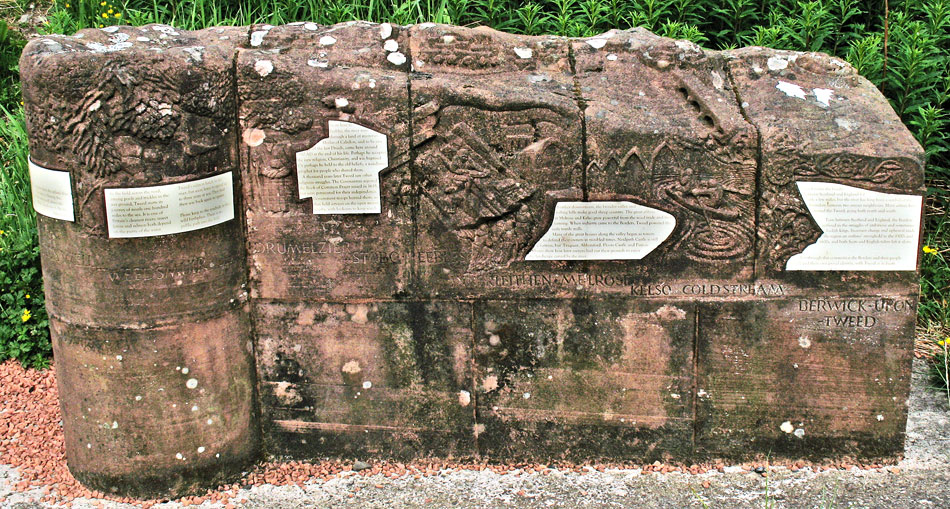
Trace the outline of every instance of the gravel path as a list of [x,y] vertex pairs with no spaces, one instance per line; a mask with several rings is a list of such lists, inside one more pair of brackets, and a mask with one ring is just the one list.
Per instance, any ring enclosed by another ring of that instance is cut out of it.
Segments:
[[[196,497],[173,501],[149,501],[146,506],[176,508],[184,506],[270,508],[339,507],[714,507],[885,507],[950,508],[950,410],[945,399],[925,388],[924,361],[916,361],[907,432],[906,458],[897,466],[863,469],[770,466],[765,476],[750,470],[757,465],[728,466],[698,474],[678,472],[652,473],[637,469],[604,468],[550,469],[534,472],[501,467],[478,470],[447,468],[443,465],[377,466],[374,470],[390,470],[390,475],[351,472],[348,465],[332,462],[313,464],[270,464],[249,474],[244,483]],[[59,416],[55,403],[55,386],[50,386],[50,377],[38,377],[45,390],[54,395],[34,396],[29,404],[11,404],[9,390],[0,386],[5,408],[0,409],[0,464],[0,472],[0,507],[23,508],[70,507],[77,508],[123,508],[144,505],[102,499],[76,485],[62,467],[61,431],[48,420]],[[16,425],[23,425],[25,413],[32,414],[41,438],[46,435],[48,453],[38,454],[40,464],[11,454],[26,454],[24,439],[35,447],[32,431],[14,430]],[[16,385],[9,362],[0,367],[0,385]],[[36,393],[23,382],[17,395]]]

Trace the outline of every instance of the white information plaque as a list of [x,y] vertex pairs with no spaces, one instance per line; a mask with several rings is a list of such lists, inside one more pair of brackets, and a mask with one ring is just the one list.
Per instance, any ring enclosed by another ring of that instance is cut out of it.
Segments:
[[916,271],[922,200],[922,196],[881,193],[839,184],[818,182],[797,182],[798,187],[809,211],[823,232],[816,242],[788,260],[785,270],[798,271],[852,270],[859,271]]
[[672,232],[676,223],[675,218],[669,213],[627,201],[605,201],[601,202],[560,202],[556,204],[552,225],[526,256],[525,260],[612,260],[641,259],[662,243]]
[[61,171],[46,169],[35,164],[29,159],[28,166],[30,177],[32,200],[34,210],[38,213],[51,218],[67,221],[75,221],[71,188],[70,175],[68,171]]
[[310,148],[296,154],[298,187],[300,198],[313,198],[313,214],[368,214],[381,212],[379,172],[388,167],[388,140],[386,135],[354,123],[339,121],[329,121],[329,136]]
[[119,238],[145,237],[180,233],[213,226],[233,219],[235,215],[232,171],[219,175],[189,182],[150,187],[105,189],[105,201],[109,238]]

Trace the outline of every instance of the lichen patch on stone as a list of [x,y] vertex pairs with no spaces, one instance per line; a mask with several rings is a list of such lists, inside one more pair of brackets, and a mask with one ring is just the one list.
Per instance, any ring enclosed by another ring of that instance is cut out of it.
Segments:
[[834,91],[830,89],[816,88],[812,90],[814,94],[818,103],[826,107],[830,106],[830,101],[834,93]]
[[529,48],[523,48],[519,47],[514,49],[514,51],[519,58],[524,59],[530,59],[533,55],[533,50]]
[[255,128],[247,128],[243,133],[242,140],[243,138],[244,143],[251,147],[256,147],[262,144],[265,138],[265,134],[263,130]]
[[787,68],[789,63],[786,59],[780,57],[774,56],[767,59],[767,66],[770,71],[776,71],[783,70]]
[[403,53],[397,51],[391,53],[387,56],[387,60],[393,64],[399,66],[404,65],[407,59]]
[[783,81],[779,81],[776,88],[786,94],[787,96],[802,99],[806,99],[806,94],[803,88],[795,84]]
[[273,63],[269,60],[260,60],[255,63],[254,69],[261,77],[265,77],[270,74],[273,70]]
[[255,31],[251,33],[250,38],[250,44],[253,48],[261,45],[265,36],[267,35],[268,31],[260,30],[259,31]]

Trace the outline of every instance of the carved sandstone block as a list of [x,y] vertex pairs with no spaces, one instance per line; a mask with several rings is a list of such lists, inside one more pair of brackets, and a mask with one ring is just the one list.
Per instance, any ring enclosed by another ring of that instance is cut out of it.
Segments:
[[229,480],[238,475],[258,456],[259,429],[253,408],[255,388],[252,345],[247,339],[248,309],[240,308],[214,318],[145,329],[104,329],[70,324],[51,316],[50,322],[65,434],[65,444],[70,472],[84,484],[109,493],[131,493],[141,496],[194,492]]
[[567,40],[553,37],[524,37],[483,29],[471,29],[425,24],[410,29],[410,56],[414,72],[411,79],[413,110],[413,171],[418,200],[414,293],[429,296],[550,295],[550,291],[573,293],[575,285],[547,281],[540,286],[507,284],[505,276],[529,273],[550,275],[573,271],[578,264],[562,262],[523,262],[526,254],[545,231],[557,200],[582,198],[582,114],[573,96]]
[[815,296],[767,302],[701,305],[699,309],[697,396],[697,451],[704,456],[747,458],[751,450],[777,457],[822,459],[837,456],[869,458],[900,455],[903,445],[915,317],[916,299],[900,296]]
[[520,301],[485,301],[476,304],[474,331],[478,434],[479,451],[490,457],[528,459],[536,461],[638,458],[646,461],[690,458],[692,448],[693,416],[693,349],[695,318],[693,307],[671,302],[615,298],[595,299]]
[[[803,201],[798,185],[803,182],[834,183],[871,191],[919,196],[923,194],[923,151],[880,93],[845,61],[822,54],[785,52],[758,48],[729,51],[729,67],[744,114],[760,133],[761,157],[759,188],[759,220],[756,268],[760,277],[778,278],[807,288],[857,289],[862,288],[885,293],[916,294],[916,273],[912,270],[850,271],[789,271],[789,260],[819,239],[823,230]],[[872,209],[862,215],[863,220],[848,228],[856,232],[865,224],[877,223],[878,229],[888,217]],[[850,254],[857,258],[867,246],[855,245]],[[878,237],[893,237],[883,228]]]
[[[153,231],[171,228],[164,218],[169,210],[179,211],[180,186],[216,176],[222,190],[238,187],[233,66],[234,48],[245,31],[235,27],[186,32],[162,25],[83,30],[73,37],[46,36],[31,42],[24,50],[21,66],[32,162],[54,175],[68,177],[65,193],[72,197],[72,222],[40,215],[38,221],[69,468],[86,485],[110,493],[162,496],[191,492],[239,474],[257,456],[259,428],[253,411],[253,362],[245,288],[244,237],[241,222],[233,220],[180,234],[120,238],[122,221]],[[109,216],[108,193],[137,193],[146,187],[155,188],[154,201],[131,200],[141,211]],[[224,193],[224,217],[243,206],[231,193]]]
[[258,351],[264,419],[268,428],[267,445],[269,452],[299,457],[376,454],[391,457],[407,458],[432,455],[474,456],[474,400],[471,387],[471,306],[463,303],[421,303],[370,302],[342,304],[334,303],[262,304],[258,305]]
[[255,458],[263,430],[268,453],[297,457],[479,457],[520,460],[694,461],[719,457],[891,457],[901,453],[916,301],[923,154],[881,95],[844,63],[826,56],[760,49],[714,52],[635,29],[583,39],[523,36],[427,23],[411,27],[354,22],[328,27],[307,23],[183,32],[165,26],[117,27],[31,41],[21,62],[46,282],[70,467],[79,479],[97,489],[152,496],[181,495],[239,472]]
[[736,282],[752,279],[755,219],[756,131],[742,117],[722,54],[706,50],[688,42],[659,37],[642,29],[610,33],[572,42],[579,91],[584,107],[586,135],[586,177],[588,197],[593,200],[627,200],[673,214],[677,225],[666,241],[641,261],[595,263],[597,270],[621,269],[642,280],[673,278],[728,278]]
[[[335,300],[354,297],[392,298],[407,291],[413,227],[410,203],[408,77],[403,63],[392,58],[391,46],[407,51],[406,30],[386,24],[354,23],[325,28],[309,22],[279,27],[252,26],[248,43],[238,54],[237,76],[240,99],[241,144],[251,277],[256,296],[267,299],[305,298],[309,300]],[[368,128],[387,137],[388,166],[379,174],[381,211],[370,214],[316,214],[312,197],[301,198],[297,154],[330,137],[329,126],[334,120]]]
[[104,189],[163,185],[198,179],[234,169],[236,154],[232,141],[234,96],[229,72],[233,43],[242,31],[225,27],[201,32],[180,32],[164,25],[153,26],[82,31],[75,37],[45,37],[26,47],[21,64],[32,161],[41,167],[70,173],[75,207],[75,222],[56,221],[42,215],[38,216],[50,313],[73,323],[101,326],[142,326],[219,313],[240,297],[244,269],[240,254],[244,244],[233,240],[242,236],[240,224],[235,221],[169,238],[110,239],[104,204]]

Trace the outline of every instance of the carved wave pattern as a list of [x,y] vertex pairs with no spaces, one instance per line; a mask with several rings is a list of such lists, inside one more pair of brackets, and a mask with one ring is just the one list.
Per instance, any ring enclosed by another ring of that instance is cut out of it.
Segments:
[[685,255],[692,260],[699,262],[719,261],[740,259],[749,255],[752,249],[752,230],[742,223],[715,219],[711,219],[707,221],[684,221],[681,246]]
[[[753,215],[749,192],[736,182],[736,176],[722,170],[708,175],[708,169],[698,170],[685,166],[665,141],[656,151],[649,166],[651,170],[650,184],[665,209],[673,212],[679,224],[678,239],[671,247],[672,251],[682,252],[689,260],[702,263],[717,263],[747,259],[752,255],[754,234],[752,224]],[[728,167],[733,165],[717,160],[719,167]]]

